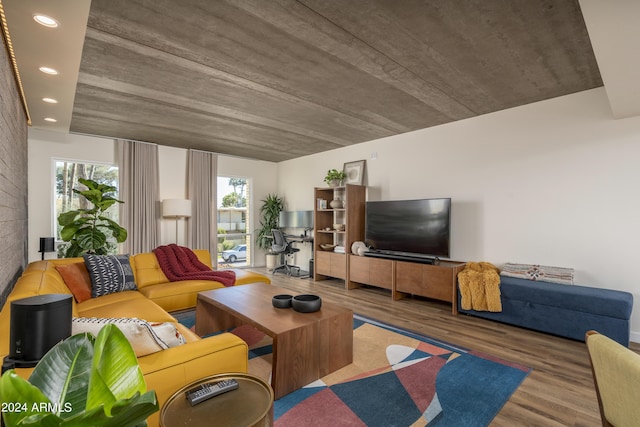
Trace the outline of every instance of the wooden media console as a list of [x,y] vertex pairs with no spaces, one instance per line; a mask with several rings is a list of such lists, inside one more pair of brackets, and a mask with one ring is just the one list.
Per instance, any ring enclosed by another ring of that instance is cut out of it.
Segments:
[[458,311],[457,304],[457,275],[465,267],[465,262],[439,260],[434,264],[425,264],[416,262],[349,255],[349,281],[391,290],[392,299],[397,300],[410,295],[415,295],[452,303],[452,314],[456,315]]

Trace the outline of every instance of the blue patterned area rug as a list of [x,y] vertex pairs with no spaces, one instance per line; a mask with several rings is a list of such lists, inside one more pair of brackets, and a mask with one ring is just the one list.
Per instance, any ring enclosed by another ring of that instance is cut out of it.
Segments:
[[[354,315],[354,359],[353,363],[276,401],[274,405],[275,427],[332,426],[487,426],[513,393],[531,371],[528,367],[504,361],[491,356],[455,346],[415,333],[360,316]],[[232,331],[247,341],[250,346],[249,371],[268,380],[271,349],[260,332],[242,327],[237,331]],[[193,315],[185,313],[176,316],[180,322],[190,327],[194,324]]]

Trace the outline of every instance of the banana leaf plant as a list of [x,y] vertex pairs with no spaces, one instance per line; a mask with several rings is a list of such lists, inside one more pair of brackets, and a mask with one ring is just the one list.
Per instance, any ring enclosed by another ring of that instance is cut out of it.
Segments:
[[106,325],[95,338],[87,333],[75,335],[57,344],[39,361],[28,381],[18,376],[13,369],[4,373],[0,379],[0,400],[6,407],[2,414],[6,427],[31,426],[45,427],[64,426],[146,426],[146,418],[159,409],[155,391],[146,392],[146,384],[131,345],[120,330],[114,325]]
[[111,248],[115,248],[115,242],[122,243],[127,239],[127,231],[113,220],[105,216],[104,212],[116,203],[124,203],[112,196],[118,188],[88,179],[79,178],[78,181],[86,186],[86,190],[73,189],[74,193],[84,197],[94,206],[90,208],[72,210],[62,213],[58,217],[58,222],[61,227],[60,235],[62,240],[69,243],[64,253],[65,258],[79,257],[86,253],[102,255],[108,254]]

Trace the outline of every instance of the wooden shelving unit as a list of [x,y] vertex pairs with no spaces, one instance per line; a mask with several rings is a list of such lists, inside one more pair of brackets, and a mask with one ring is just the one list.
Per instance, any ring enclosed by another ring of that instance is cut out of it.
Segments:
[[[345,186],[337,187],[315,188],[314,193],[315,204],[314,213],[314,269],[313,276],[316,281],[324,280],[328,278],[336,278],[345,280],[345,288],[350,289],[359,286],[349,279],[349,254],[353,243],[364,239],[366,186],[348,184]],[[325,251],[320,247],[324,244],[331,244],[345,247],[345,253],[339,253],[331,251]],[[333,200],[342,200],[345,207],[337,208],[332,208],[329,203]],[[344,230],[336,230],[333,224],[344,224]],[[320,206],[320,200],[325,200],[326,208]]]

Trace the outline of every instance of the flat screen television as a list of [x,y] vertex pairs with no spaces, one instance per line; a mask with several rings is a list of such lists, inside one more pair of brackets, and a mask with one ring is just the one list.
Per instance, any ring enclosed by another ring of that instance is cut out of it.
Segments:
[[421,257],[442,257],[446,258],[450,257],[451,205],[451,198],[386,201],[366,201],[365,242],[373,251],[395,255]]

